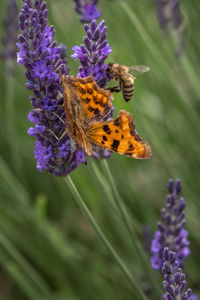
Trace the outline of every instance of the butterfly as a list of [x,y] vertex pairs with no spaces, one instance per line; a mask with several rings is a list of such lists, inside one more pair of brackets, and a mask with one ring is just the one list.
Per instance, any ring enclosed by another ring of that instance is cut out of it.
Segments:
[[105,148],[123,155],[140,159],[145,159],[151,156],[150,146],[137,134],[132,115],[124,110],[121,110],[118,114],[115,119],[104,121],[106,117],[110,114],[112,107],[112,103],[113,97],[110,91],[99,88],[94,80],[92,73],[91,75],[85,78],[78,78],[68,75],[67,76],[63,75],[61,76],[63,89],[64,89],[64,106],[66,117],[66,132],[80,151],[84,150],[88,156],[92,156],[93,152],[92,146],[94,145]]

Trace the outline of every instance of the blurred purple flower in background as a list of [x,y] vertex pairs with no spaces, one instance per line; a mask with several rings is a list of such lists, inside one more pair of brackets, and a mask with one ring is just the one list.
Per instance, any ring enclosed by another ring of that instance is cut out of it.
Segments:
[[168,24],[170,24],[172,25],[172,29],[176,30],[179,29],[182,23],[182,16],[180,8],[180,4],[179,0],[155,0],[157,11],[157,15],[160,27],[163,29],[167,29]]
[[184,292],[186,285],[186,283],[185,276],[180,267],[179,260],[176,253],[172,251],[171,251],[166,247],[163,252],[163,262],[162,271],[165,279],[163,283],[163,286],[166,292],[163,297],[168,300],[197,300],[197,297],[194,293],[193,295],[191,289],[189,289],[185,292]]
[[183,197],[180,197],[181,188],[181,182],[178,178],[175,183],[171,178],[168,183],[169,194],[166,198],[166,208],[161,210],[162,222],[158,223],[158,231],[155,232],[154,238],[152,242],[151,249],[153,256],[151,259],[152,267],[155,269],[161,269],[163,262],[163,253],[165,246],[176,253],[176,259],[180,266],[185,258],[189,255],[190,252],[188,247],[189,243],[188,238],[187,240],[188,232],[184,229],[185,223],[185,216],[184,212],[185,205],[185,201]]
[[16,55],[17,49],[16,44],[17,40],[18,24],[18,20],[17,18],[18,14],[18,10],[16,2],[16,0],[10,0],[7,5],[6,17],[4,21],[5,34],[3,38],[2,39],[2,43],[3,49],[1,52],[1,57],[3,60],[6,66],[6,70],[8,74],[13,74],[14,70],[14,64],[16,64]]
[[[79,46],[73,46],[74,53],[71,57],[74,59],[79,60],[81,65],[78,72],[77,77],[81,77],[84,78],[88,76],[92,73],[97,84],[100,88],[104,88],[107,83],[110,79],[107,75],[105,71],[107,67],[105,61],[108,56],[112,51],[106,39],[107,28],[105,25],[105,21],[103,20],[97,25],[96,20],[93,20],[89,27],[86,23],[84,26],[87,35],[83,39],[85,46],[83,44]],[[104,149],[94,146],[93,149],[93,158],[108,158],[111,153],[109,150]],[[113,114],[114,106],[110,115],[106,116],[105,121],[109,119]]]
[[68,73],[65,57],[66,48],[52,40],[54,36],[55,31],[53,26],[47,26],[47,22],[48,10],[46,9],[47,3],[40,0],[35,0],[33,5],[31,0],[24,0],[24,4],[19,15],[19,24],[21,33],[18,37],[19,43],[16,44],[20,50],[17,54],[17,60],[18,64],[22,63],[26,69],[25,75],[28,80],[27,87],[35,94],[31,98],[31,102],[34,108],[29,114],[28,118],[31,122],[35,123],[35,127],[29,129],[28,133],[36,137],[36,141],[34,154],[37,161],[37,167],[39,171],[47,170],[49,172],[59,176],[64,176],[68,174],[80,164],[85,162],[84,153],[77,150],[73,145],[66,134],[60,141],[59,138],[65,130],[65,116],[63,104],[63,92],[60,78],[58,74],[60,70],[64,74]]
[[89,23],[94,19],[98,19],[101,15],[101,13],[98,9],[97,4],[98,6],[98,0],[74,0],[75,4],[75,9],[77,13],[81,15],[80,20],[81,22],[85,23],[89,22]]
[[180,1],[178,0],[155,0],[157,11],[157,16],[159,24],[161,29],[167,31],[171,29],[177,33],[176,35],[178,40],[178,48],[176,52],[176,56],[179,57],[183,53],[184,47],[184,37],[183,32],[184,28],[183,23],[183,17],[181,11],[180,5]]

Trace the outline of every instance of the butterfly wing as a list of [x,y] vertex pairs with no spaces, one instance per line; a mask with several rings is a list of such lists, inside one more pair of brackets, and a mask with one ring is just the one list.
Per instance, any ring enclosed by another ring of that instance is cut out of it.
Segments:
[[95,122],[88,126],[87,133],[88,138],[90,141],[92,143],[99,146],[104,147],[112,151],[128,156],[140,159],[145,159],[151,157],[151,150],[149,145],[143,140],[140,137],[136,132],[132,116],[127,111],[121,110],[115,119],[110,121],[104,122]]
[[96,120],[97,121],[101,120],[105,117],[111,112],[112,106],[112,95],[110,91],[99,88],[94,80],[92,73],[89,77],[83,78],[74,78],[74,84],[76,87],[79,99],[80,99],[80,106],[84,114],[84,118],[86,119],[88,123],[92,120]]

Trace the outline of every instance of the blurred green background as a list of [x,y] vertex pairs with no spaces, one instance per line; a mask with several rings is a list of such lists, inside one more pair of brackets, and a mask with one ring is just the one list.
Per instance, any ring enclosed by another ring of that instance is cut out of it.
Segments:
[[[144,0],[139,1],[127,0],[100,0],[99,7],[108,28],[107,38],[113,51],[106,62],[116,62],[128,65],[144,64],[152,68],[149,72],[137,78],[135,84],[135,94],[130,103],[125,103],[120,94],[115,95],[115,115],[121,108],[133,113],[138,133],[152,146],[152,159],[141,161],[113,154],[107,162],[88,159],[88,165],[82,165],[72,172],[71,177],[84,200],[87,204],[100,227],[131,272],[135,280],[147,293],[149,299],[162,299],[162,276],[156,271],[152,270],[147,274],[144,266],[151,263],[144,260],[145,251],[141,254],[138,250],[144,244],[143,228],[148,225],[155,232],[157,222],[160,218],[160,209],[165,206],[166,186],[168,179],[178,177],[182,180],[183,190],[182,194],[187,202],[186,219],[190,242],[191,254],[185,262],[186,283],[197,295],[200,278],[200,224],[199,220],[200,202],[200,154],[200,83],[199,79],[200,61],[199,17],[200,13],[200,0],[181,1],[181,8],[184,15],[184,30],[185,45],[184,54],[178,59],[173,55],[178,46],[177,34],[169,35],[162,32],[157,21],[154,1]],[[19,300],[29,299],[34,300],[91,299],[95,300],[126,299],[133,299],[133,289],[112,257],[104,247],[82,214],[63,178],[58,178],[45,172],[40,174],[36,168],[36,161],[33,156],[34,138],[26,133],[31,125],[27,119],[27,115],[32,108],[28,97],[32,94],[25,86],[24,66],[17,66],[13,77],[6,75],[4,61],[0,60],[0,248],[0,300],[12,299]],[[74,2],[67,0],[48,0],[49,18],[49,25],[55,25],[56,31],[55,39],[68,46],[68,62],[72,74],[76,76],[79,64],[70,58],[73,46],[81,44],[85,32],[74,9]],[[132,241],[128,234],[113,200],[120,196],[127,209],[133,231]],[[6,33],[2,23],[6,13],[7,0],[1,0],[1,17],[0,38]],[[107,165],[112,175],[116,186],[110,182]],[[20,8],[23,1],[17,0]],[[155,288],[150,280],[154,281]]]

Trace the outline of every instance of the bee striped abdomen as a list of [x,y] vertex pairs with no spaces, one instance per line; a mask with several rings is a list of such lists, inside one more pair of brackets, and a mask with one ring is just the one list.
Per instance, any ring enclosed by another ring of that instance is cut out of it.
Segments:
[[122,88],[123,96],[125,100],[125,101],[129,101],[131,98],[134,92],[134,81],[131,77],[131,79],[125,80],[122,82]]

